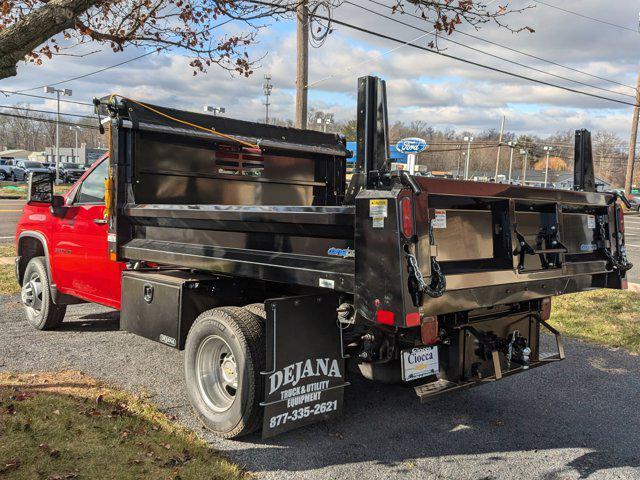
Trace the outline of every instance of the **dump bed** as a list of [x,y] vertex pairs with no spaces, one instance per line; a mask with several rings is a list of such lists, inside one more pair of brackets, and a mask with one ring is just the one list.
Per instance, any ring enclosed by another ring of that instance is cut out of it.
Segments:
[[[264,125],[142,105],[124,99],[111,104],[111,169],[115,180],[113,210],[110,226],[110,250],[119,260],[141,261],[215,272],[306,287],[330,289],[354,295],[357,312],[364,318],[375,322],[383,311],[396,327],[408,326],[413,315],[435,315],[533,299],[594,288],[624,288],[625,259],[622,215],[613,195],[484,183],[389,175],[375,187],[362,188],[351,196],[347,194],[345,164],[348,155],[342,136]],[[434,288],[417,288],[421,282]]]

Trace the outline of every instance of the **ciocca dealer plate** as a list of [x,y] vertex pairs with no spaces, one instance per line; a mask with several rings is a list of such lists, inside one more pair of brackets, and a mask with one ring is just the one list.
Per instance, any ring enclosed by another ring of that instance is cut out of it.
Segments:
[[420,347],[404,350],[401,353],[402,377],[404,381],[410,381],[436,374],[439,372],[438,351],[437,345],[433,347]]

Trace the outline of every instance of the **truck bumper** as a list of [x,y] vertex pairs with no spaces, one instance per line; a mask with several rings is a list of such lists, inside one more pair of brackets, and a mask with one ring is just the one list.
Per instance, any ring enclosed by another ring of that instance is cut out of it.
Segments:
[[499,380],[505,377],[521,373],[534,368],[564,360],[565,356],[564,347],[560,333],[545,321],[538,318],[534,318],[537,325],[535,334],[538,338],[540,326],[544,328],[555,337],[557,351],[553,353],[540,353],[538,339],[531,339],[535,349],[535,358],[525,365],[509,363],[506,367],[501,359],[502,354],[495,350],[491,352],[491,359],[487,360],[493,372],[489,375],[466,376],[458,381],[453,381],[442,378],[436,381],[413,387],[422,404],[440,394],[470,388]]

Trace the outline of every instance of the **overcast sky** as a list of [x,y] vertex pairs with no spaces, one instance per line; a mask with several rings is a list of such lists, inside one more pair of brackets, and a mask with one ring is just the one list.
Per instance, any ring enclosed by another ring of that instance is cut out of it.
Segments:
[[[356,82],[358,75],[378,74],[388,81],[390,121],[423,120],[438,128],[477,131],[499,127],[501,114],[507,115],[507,130],[542,135],[579,128],[614,131],[625,139],[628,135],[632,107],[576,94],[518,79],[405,46],[389,52],[396,44],[337,26],[322,48],[310,50],[310,106],[332,112],[340,119],[354,118]],[[295,68],[295,25],[293,21],[274,22],[260,34],[259,43],[248,51],[255,58],[261,58],[253,76],[247,79],[230,76],[227,72],[212,67],[207,74],[194,76],[187,60],[178,53],[153,55],[103,73],[62,85],[73,90],[73,100],[89,101],[94,96],[117,93],[162,105],[201,111],[204,104],[226,107],[228,116],[255,121],[264,117],[262,86],[264,73],[273,76],[272,115],[283,119],[293,119]],[[635,84],[639,64],[638,47],[640,36],[637,32],[640,3],[633,1],[575,0],[544,0],[548,3],[630,28],[633,32],[617,28],[556,10],[531,0],[515,0],[510,6],[536,5],[533,9],[509,18],[512,26],[531,26],[536,32],[514,34],[491,25],[476,31],[466,24],[461,30],[534,55],[631,86]],[[90,72],[139,55],[145,51],[130,49],[117,55],[107,49],[84,58],[57,57],[38,67],[21,63],[16,77],[0,81],[1,89],[20,90]],[[459,34],[454,34],[451,38],[467,45],[543,70],[625,94],[634,94],[632,89],[599,80],[509,51]],[[441,42],[446,53],[527,76],[626,101],[634,101],[630,97],[597,90],[526,69],[457,45]],[[422,35],[420,31],[379,17],[348,4],[344,4],[335,11],[336,18],[408,41]],[[40,108],[55,109],[55,101],[0,96],[2,106],[25,101]],[[393,18],[424,28],[429,27],[418,19],[395,14]],[[62,111],[70,113],[91,113],[86,107],[65,104]],[[366,0],[354,0],[360,5],[388,14],[389,10]],[[415,42],[425,44],[433,38],[426,36]],[[378,0],[390,6],[394,0]]]

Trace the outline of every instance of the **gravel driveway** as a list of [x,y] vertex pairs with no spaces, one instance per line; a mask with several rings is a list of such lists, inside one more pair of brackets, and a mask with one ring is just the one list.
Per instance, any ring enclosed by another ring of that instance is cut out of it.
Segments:
[[36,370],[77,369],[121,387],[150,394],[152,400],[187,426],[194,429],[231,459],[263,478],[380,479],[406,478],[515,479],[640,478],[640,357],[569,340],[565,342],[568,360],[478,388],[452,394],[421,406],[411,390],[356,380],[346,391],[344,416],[334,421],[304,428],[264,442],[256,435],[240,441],[220,440],[204,431],[192,415],[184,391],[181,353],[156,343],[119,331],[117,314],[103,308],[89,305],[70,307],[64,329],[54,332],[35,332],[23,319],[17,297],[0,297],[0,370]]

